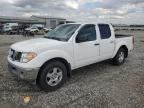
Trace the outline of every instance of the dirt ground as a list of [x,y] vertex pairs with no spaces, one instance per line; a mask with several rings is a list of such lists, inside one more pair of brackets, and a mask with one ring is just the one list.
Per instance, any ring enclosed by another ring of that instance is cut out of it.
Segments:
[[[31,39],[27,37],[17,36],[0,35],[0,108],[53,108],[57,107],[66,108],[88,108],[86,107],[95,108],[144,108],[144,31],[137,31],[131,32],[125,31],[121,31],[121,33],[132,33],[135,37],[135,46],[134,51],[130,52],[129,56],[126,61],[122,66],[114,66],[108,61],[103,62],[95,64],[73,71],[72,78],[68,79],[68,80],[64,86],[58,90],[54,92],[47,93],[40,90],[39,88],[24,81],[18,81],[16,77],[9,73],[7,67],[7,60],[8,50],[10,45],[15,42],[24,40]],[[30,101],[26,104],[24,100],[25,95],[30,97]]]

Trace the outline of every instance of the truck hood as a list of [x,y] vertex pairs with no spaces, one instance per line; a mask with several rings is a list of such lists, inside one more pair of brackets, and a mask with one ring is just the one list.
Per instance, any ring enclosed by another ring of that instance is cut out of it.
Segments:
[[17,51],[22,52],[40,52],[44,50],[47,50],[54,47],[58,45],[61,45],[65,43],[66,42],[49,39],[43,38],[36,38],[38,39],[33,39],[21,42],[18,42],[12,45],[11,48]]

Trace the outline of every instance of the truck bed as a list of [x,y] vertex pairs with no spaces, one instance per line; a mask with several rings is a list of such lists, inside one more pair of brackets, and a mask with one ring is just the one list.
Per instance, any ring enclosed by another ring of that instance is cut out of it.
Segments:
[[[133,49],[133,36],[128,34],[124,35],[126,34],[116,34],[115,37],[116,39],[115,44],[117,44],[118,43],[123,41],[123,43],[124,41],[127,46],[129,51]],[[116,46],[118,45],[114,45]]]
[[127,34],[115,34],[115,37],[118,38],[131,37],[133,35]]

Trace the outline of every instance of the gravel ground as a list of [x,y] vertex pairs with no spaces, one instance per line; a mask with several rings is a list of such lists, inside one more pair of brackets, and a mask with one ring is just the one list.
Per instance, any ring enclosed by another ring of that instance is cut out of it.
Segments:
[[[108,61],[103,62],[95,64],[82,68],[73,71],[72,78],[69,79],[63,87],[58,90],[54,92],[47,93],[42,91],[35,86],[29,84],[28,82],[20,81],[9,73],[7,69],[7,61],[6,59],[8,52],[9,45],[15,42],[23,40],[30,39],[31,38],[19,36],[8,36],[6,35],[0,36],[0,108],[34,108],[32,107],[41,108],[55,108],[57,107],[66,108],[70,107],[75,108],[82,108],[80,107],[88,108],[86,107],[95,108],[144,108],[144,32],[140,31],[134,31],[135,41],[135,49],[129,54],[129,58],[127,58],[126,62],[121,66],[114,66]],[[30,102],[26,104],[23,99],[26,95],[30,97]],[[124,31],[120,33],[130,33],[129,31],[124,32]]]

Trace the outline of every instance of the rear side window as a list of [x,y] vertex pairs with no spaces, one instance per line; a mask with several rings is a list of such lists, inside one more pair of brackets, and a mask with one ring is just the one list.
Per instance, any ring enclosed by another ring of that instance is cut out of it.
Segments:
[[101,38],[102,39],[107,39],[111,37],[111,32],[110,28],[108,24],[98,24],[100,32]]

